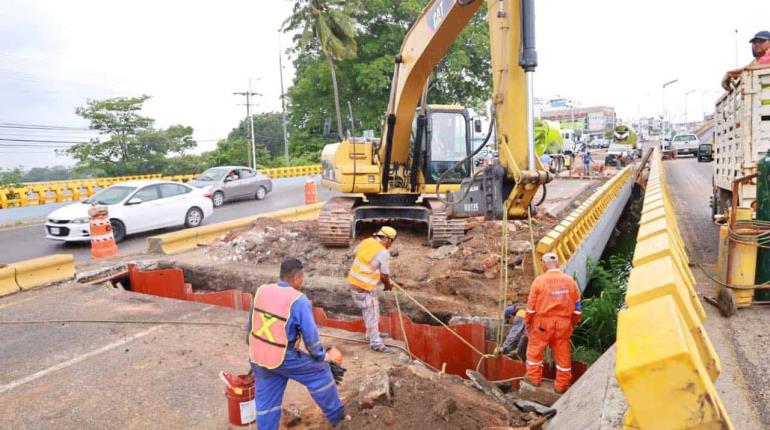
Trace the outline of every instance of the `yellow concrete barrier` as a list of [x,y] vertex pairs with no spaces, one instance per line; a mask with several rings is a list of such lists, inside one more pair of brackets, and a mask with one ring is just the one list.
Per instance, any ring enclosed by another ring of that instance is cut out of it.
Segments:
[[16,272],[14,267],[10,266],[2,265],[0,268],[0,297],[18,292],[20,289],[16,281]]
[[272,218],[284,221],[294,221],[316,219],[324,203],[316,203],[277,211],[205,226],[149,237],[147,241],[149,253],[168,255],[193,249],[199,246],[206,246],[228,232],[246,228],[258,218]]
[[9,265],[15,269],[15,276],[17,285],[23,290],[29,289],[72,278],[75,276],[74,259],[73,255],[69,254],[57,254],[44,257],[14,263]]
[[564,220],[539,241],[536,247],[536,262],[539,272],[543,271],[541,260],[542,255],[548,252],[553,252],[557,254],[562,262],[567,262],[593,228],[605,211],[621,190],[632,173],[629,165],[600,187],[576,209],[569,214]]
[[625,300],[628,307],[619,313],[617,336],[616,376],[629,407],[624,424],[626,428],[643,429],[733,429],[713,383],[721,372],[719,359],[703,326],[706,315],[695,288],[696,281],[689,267],[689,262],[664,175],[660,152],[656,149],[651,160],[649,177],[645,193],[639,231]]

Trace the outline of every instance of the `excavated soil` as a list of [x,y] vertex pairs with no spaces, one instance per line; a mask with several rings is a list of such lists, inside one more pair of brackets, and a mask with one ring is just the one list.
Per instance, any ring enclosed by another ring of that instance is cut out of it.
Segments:
[[[428,305],[432,311],[443,314],[471,313],[475,315],[494,315],[500,295],[501,282],[502,222],[473,218],[466,220],[466,235],[459,243],[432,249],[426,242],[424,229],[408,224],[396,224],[399,236],[391,249],[392,258],[391,269],[392,277],[409,292],[421,297],[433,298]],[[206,259],[211,263],[231,266],[276,268],[282,259],[291,256],[301,259],[306,265],[308,279],[330,279],[337,289],[345,284],[344,279],[352,263],[354,248],[326,248],[319,244],[317,236],[317,222],[305,221],[284,223],[271,219],[258,219],[249,229],[229,234],[205,250]],[[524,304],[531,283],[534,278],[529,226],[526,221],[512,221],[508,223],[509,236],[508,259],[509,274],[508,293],[509,301]],[[535,242],[549,232],[559,221],[548,214],[541,214],[531,220]],[[377,227],[368,224],[359,235],[359,240],[370,235]]]

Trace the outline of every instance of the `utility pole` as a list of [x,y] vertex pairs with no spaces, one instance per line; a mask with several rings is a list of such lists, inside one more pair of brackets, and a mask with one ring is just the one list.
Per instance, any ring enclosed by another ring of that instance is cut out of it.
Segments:
[[281,88],[282,117],[283,134],[284,144],[284,148],[286,164],[288,166],[290,165],[289,158],[287,131],[286,111],[285,106],[285,99],[283,79],[282,55],[281,44],[281,39],[280,37],[281,31],[280,28],[278,32],[279,34],[278,38],[279,56],[280,82]]
[[665,125],[667,121],[666,102],[665,94],[666,88],[666,87],[675,83],[678,82],[678,79],[675,79],[668,82],[664,83],[662,87],[663,89],[662,97],[663,105],[663,110],[662,123],[661,128],[665,139]]
[[249,126],[250,134],[251,145],[248,149],[249,155],[249,159],[250,167],[256,169],[255,141],[253,126],[253,118],[251,110],[251,96],[260,96],[261,94],[251,91],[251,79],[249,79],[249,87],[248,91],[242,92],[236,92],[232,93],[235,95],[246,96],[246,107],[247,113],[246,118]]
[[738,66],[738,29],[735,29],[735,67],[737,70]]

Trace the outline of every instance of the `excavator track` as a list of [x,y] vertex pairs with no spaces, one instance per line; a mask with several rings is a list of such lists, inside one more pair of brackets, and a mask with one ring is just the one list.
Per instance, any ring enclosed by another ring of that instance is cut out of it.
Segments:
[[439,246],[451,243],[457,243],[465,235],[465,221],[462,219],[448,219],[445,210],[433,209],[430,216],[429,233],[429,241],[432,246]]
[[352,226],[353,216],[352,209],[356,201],[356,198],[340,197],[335,197],[328,200],[321,210],[318,219],[318,230],[319,240],[324,246],[331,247],[346,247],[350,246],[352,235]]

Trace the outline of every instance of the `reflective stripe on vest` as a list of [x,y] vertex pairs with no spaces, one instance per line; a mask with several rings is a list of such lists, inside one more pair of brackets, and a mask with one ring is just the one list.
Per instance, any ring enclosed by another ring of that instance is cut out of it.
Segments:
[[288,343],[286,329],[286,323],[290,316],[292,304],[303,294],[291,287],[281,287],[276,284],[268,284],[259,287],[255,294],[252,318],[252,330],[249,337],[249,353],[251,362],[259,365],[268,369],[274,369],[280,366],[283,362]]
[[379,252],[386,249],[384,245],[374,238],[368,238],[360,243],[353,264],[346,280],[351,284],[367,291],[373,291],[380,281],[380,271],[372,266],[371,262]]

